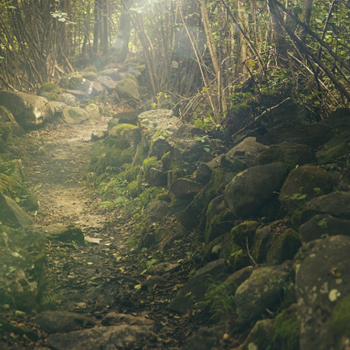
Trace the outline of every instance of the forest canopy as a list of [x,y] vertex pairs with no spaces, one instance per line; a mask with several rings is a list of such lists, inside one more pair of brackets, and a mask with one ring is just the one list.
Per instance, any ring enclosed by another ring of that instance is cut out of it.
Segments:
[[298,0],[292,1],[266,0],[214,0],[6,0],[0,0],[0,88],[12,90],[37,90],[43,82],[56,81],[63,75],[76,69],[91,64],[101,68],[114,59],[121,64],[127,61],[139,66],[144,66],[149,95],[153,97],[157,106],[174,107],[186,119],[194,118],[204,110],[209,110],[210,119],[218,122],[228,114],[234,114],[252,106],[257,100],[268,108],[289,95],[325,116],[338,105],[348,106],[350,99],[350,0]]

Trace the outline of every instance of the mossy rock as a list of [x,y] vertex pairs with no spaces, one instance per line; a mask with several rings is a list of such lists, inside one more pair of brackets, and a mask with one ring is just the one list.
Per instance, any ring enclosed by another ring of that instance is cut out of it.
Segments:
[[82,77],[74,76],[70,78],[69,79],[68,88],[73,90],[77,90],[84,81],[84,79]]
[[53,93],[57,93],[60,92],[60,87],[57,85],[51,82],[47,82],[47,83],[42,84],[39,90],[39,94],[45,92]]
[[266,320],[261,320],[257,322],[254,326],[245,342],[236,350],[252,350],[250,349],[259,350],[264,350],[271,349],[271,347],[273,336],[273,320],[269,319],[264,319]]
[[142,184],[140,180],[140,178],[129,183],[127,187],[128,193],[131,198],[135,198],[139,196],[142,192],[143,191]]
[[218,237],[230,231],[234,224],[235,217],[233,215],[226,207],[222,196],[220,196],[211,201],[208,206],[206,213],[206,224],[204,236],[205,238],[205,242],[208,243],[212,241]]
[[121,139],[107,138],[102,141],[103,142],[98,144],[98,148],[92,153],[90,169],[95,172],[102,174],[108,169],[118,173],[121,171],[120,167],[126,163],[131,163],[133,159],[133,150],[130,146],[127,140]]
[[124,134],[126,130],[135,130],[139,128],[135,125],[131,124],[119,124],[115,126],[109,131],[109,135],[116,138],[119,137],[123,137]]
[[344,162],[347,160],[350,150],[350,145],[349,143],[345,143],[343,144],[342,144],[324,151],[323,150],[321,154],[318,154],[318,163],[320,164],[324,164],[335,163]]
[[38,209],[38,202],[35,196],[28,192],[26,188],[13,178],[4,174],[0,174],[0,191],[5,195],[11,198],[17,202],[21,207],[27,211],[34,211]]
[[256,263],[261,263],[265,262],[267,254],[271,246],[273,240],[274,234],[274,229],[269,226],[265,226],[267,227],[258,228],[256,231],[252,249],[251,250],[251,254],[253,258]]
[[45,268],[45,239],[42,235],[20,229],[12,229],[6,226],[0,225],[0,287],[0,304],[9,304],[12,308],[26,312],[30,312],[37,307],[37,302],[40,296],[43,287]]
[[350,337],[350,296],[345,296],[334,308],[332,314],[330,322],[331,331],[333,336],[335,340],[339,342],[342,337]]
[[292,229],[288,229],[280,235],[276,235],[273,239],[271,247],[268,252],[267,257],[267,264],[272,265],[278,265],[282,263],[287,260],[292,260],[297,252],[301,246],[301,240],[300,236],[297,232]]
[[158,164],[158,162],[157,157],[150,157],[143,160],[142,166],[144,173],[147,179],[149,176],[149,172],[152,167],[156,167]]
[[233,236],[233,241],[239,246],[244,249],[246,249],[247,243],[247,241],[249,246],[252,246],[255,235],[256,230],[260,224],[258,222],[254,221],[245,221],[240,224],[232,228],[231,232],[229,233]]
[[297,318],[297,304],[293,304],[287,309],[283,311],[275,318],[273,327],[274,331],[273,342],[272,350],[299,350],[299,335],[300,333]]
[[267,150],[261,153],[258,157],[258,164],[266,164],[276,162],[280,162],[284,163],[289,171],[299,165],[300,166],[305,164],[314,162],[315,158],[314,154],[308,146],[302,144],[298,144],[292,143],[285,142],[275,145],[271,145]]
[[22,163],[20,159],[17,159],[6,162],[2,162],[0,159],[0,172],[13,178],[18,182],[22,184],[25,180],[25,175],[23,171]]
[[122,172],[117,175],[117,179],[121,180],[122,181],[128,181],[129,183],[135,180],[140,173],[141,170],[139,166],[131,166],[131,167]]
[[292,170],[289,174],[280,192],[279,199],[284,209],[291,213],[298,209],[302,209],[301,205],[307,201],[312,199],[319,195],[328,194],[332,189],[333,185],[333,181],[330,175],[323,169],[316,166],[309,165],[305,165]]
[[137,199],[137,204],[141,207],[146,207],[151,201],[160,197],[163,195],[167,195],[168,193],[168,191],[166,189],[158,187],[150,187],[142,192]]

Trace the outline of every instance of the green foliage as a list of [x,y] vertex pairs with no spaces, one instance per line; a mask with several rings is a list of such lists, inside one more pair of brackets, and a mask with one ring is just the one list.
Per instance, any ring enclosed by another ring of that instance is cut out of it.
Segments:
[[338,302],[336,306],[334,307],[330,322],[331,330],[333,334],[334,338],[339,340],[343,337],[349,337],[350,333],[350,296],[345,296],[342,300]]

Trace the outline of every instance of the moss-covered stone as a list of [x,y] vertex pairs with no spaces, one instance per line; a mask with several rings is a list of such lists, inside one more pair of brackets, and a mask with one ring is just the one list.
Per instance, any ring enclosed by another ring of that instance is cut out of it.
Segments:
[[118,137],[122,137],[126,130],[133,130],[138,129],[138,127],[132,124],[119,124],[115,126],[109,131],[109,135],[116,138]]
[[255,234],[257,228],[260,224],[258,222],[254,221],[245,221],[240,224],[232,228],[231,232],[230,232],[232,236],[235,243],[239,246],[244,249],[246,249],[247,243],[247,241],[249,246],[252,246]]
[[273,350],[299,350],[299,328],[297,320],[297,305],[293,304],[287,309],[282,312],[275,318],[274,325]]
[[322,152],[322,153],[318,158],[318,163],[321,164],[325,164],[343,162],[346,160],[348,155],[350,151],[350,145],[349,143],[346,143],[342,144]]
[[245,342],[236,350],[264,350],[271,349],[272,340],[273,336],[273,320],[269,319],[264,319],[266,320],[261,320],[257,322],[254,326]]
[[16,180],[17,182],[22,183],[25,181],[25,175],[23,171],[22,163],[20,159],[17,159],[6,162],[2,162],[0,158],[0,173],[6,174],[6,175],[10,176]]
[[287,260],[292,260],[297,252],[301,246],[301,241],[300,236],[297,232],[292,229],[288,229],[280,235],[275,235],[273,239],[271,247],[268,252],[267,257],[267,263],[270,265],[278,265],[282,263]]
[[206,224],[204,236],[205,238],[205,242],[208,243],[220,236],[230,231],[233,226],[233,223],[235,218],[231,212],[225,206],[222,196],[214,199],[209,203],[206,213]]
[[158,162],[157,157],[150,157],[143,160],[142,166],[146,179],[149,177],[149,173],[150,169],[158,164]]
[[78,91],[80,86],[84,81],[84,79],[82,77],[76,76],[74,76],[69,78],[68,87],[70,89],[78,89]]
[[35,308],[43,285],[43,280],[45,268],[45,256],[44,252],[45,246],[45,238],[39,234],[19,229],[17,230],[1,225],[0,227],[0,304],[8,304],[15,309],[30,312]]
[[18,182],[13,178],[4,174],[0,174],[0,191],[5,195],[11,198],[17,202],[22,208],[28,211],[33,211],[38,209],[38,202],[35,196],[30,193]]
[[298,165],[302,165],[314,162],[314,154],[308,146],[300,144],[290,143],[285,142],[280,144],[275,145],[271,145],[267,150],[261,153],[258,157],[258,164],[266,164],[276,162],[280,162],[284,163],[289,170],[294,168]]
[[316,166],[309,165],[305,165],[292,170],[289,174],[280,192],[279,199],[282,205],[288,212],[292,212],[300,208],[300,204],[315,197],[320,195],[329,193],[332,189],[333,181],[330,175],[323,169]]
[[350,296],[347,296],[343,299],[334,307],[330,322],[331,330],[335,340],[336,339],[339,341],[342,337],[350,337]]
[[122,139],[106,138],[93,153],[91,159],[91,170],[100,174],[104,172],[109,169],[115,172],[119,173],[121,170],[121,166],[126,163],[131,163],[133,159],[133,149],[129,145],[128,141]]
[[60,92],[60,87],[57,85],[53,83],[49,82],[42,84],[39,90],[38,94],[45,97],[49,100],[57,100],[58,96],[58,95]]
[[142,187],[142,183],[140,179],[139,178],[129,183],[127,187],[128,193],[131,198],[135,198],[139,196],[142,192],[143,191]]
[[265,262],[267,254],[272,242],[273,238],[273,234],[274,230],[273,227],[267,226],[266,227],[258,228],[256,231],[252,249],[251,250],[251,254],[253,258],[256,263],[261,263]]

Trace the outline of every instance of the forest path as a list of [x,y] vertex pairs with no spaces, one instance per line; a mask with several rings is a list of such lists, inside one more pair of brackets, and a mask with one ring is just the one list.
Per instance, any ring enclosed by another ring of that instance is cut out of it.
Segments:
[[[67,225],[79,225],[85,236],[85,246],[79,246],[75,243],[51,242],[47,244],[46,257],[47,268],[41,309],[54,309],[81,313],[98,318],[100,314],[104,314],[115,306],[112,311],[127,312],[129,308],[123,308],[121,299],[125,300],[125,290],[133,289],[140,281],[130,276],[138,273],[132,265],[124,266],[121,254],[126,254],[130,223],[126,222],[118,211],[109,211],[99,206],[101,199],[86,186],[83,179],[89,165],[94,142],[90,141],[92,132],[107,130],[108,119],[103,117],[87,121],[83,124],[76,125],[54,124],[48,125],[43,129],[29,133],[24,145],[20,145],[24,154],[22,161],[27,178],[29,190],[35,194],[39,201],[39,209],[35,216],[35,224],[44,226],[60,224]],[[111,217],[115,223],[110,224]],[[134,303],[129,304],[132,308]]]
[[[35,224],[45,226],[61,224],[66,225],[79,225],[85,236],[85,245],[80,246],[75,242],[64,242],[50,241],[46,246],[46,272],[44,289],[41,299],[40,311],[51,310],[74,312],[93,319],[96,325],[108,333],[110,327],[102,327],[106,315],[111,312],[136,316],[145,317],[155,322],[155,333],[143,341],[143,349],[179,349],[190,329],[194,327],[187,314],[180,317],[167,308],[168,303],[176,295],[178,288],[182,286],[192,268],[190,264],[184,264],[179,272],[148,288],[147,281],[151,276],[144,273],[147,263],[158,261],[186,261],[188,257],[186,251],[175,247],[167,252],[158,251],[151,256],[147,250],[129,249],[129,239],[133,236],[135,220],[126,217],[117,209],[107,209],[100,205],[102,200],[98,194],[94,192],[84,180],[90,160],[94,142],[90,140],[92,132],[107,130],[108,119],[101,117],[78,125],[50,124],[40,130],[28,133],[19,146],[25,171],[28,181],[28,187],[39,199],[39,209],[35,216]],[[44,347],[50,341],[50,337],[44,335],[38,343]],[[16,349],[39,349],[32,343],[26,343],[24,347],[17,346]],[[121,349],[134,349],[135,347],[122,346]],[[68,349],[57,345],[57,349]],[[81,349],[72,345],[72,349]]]

